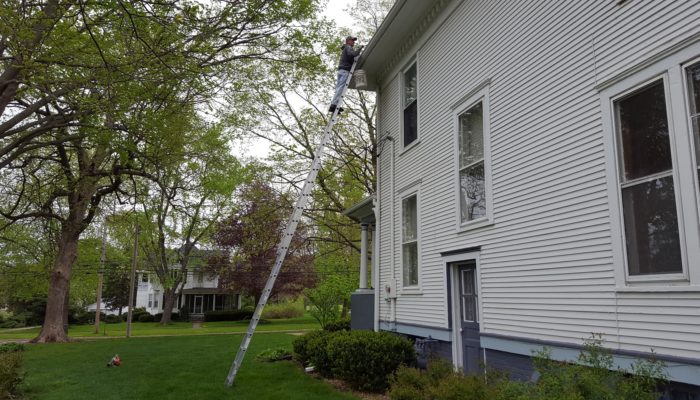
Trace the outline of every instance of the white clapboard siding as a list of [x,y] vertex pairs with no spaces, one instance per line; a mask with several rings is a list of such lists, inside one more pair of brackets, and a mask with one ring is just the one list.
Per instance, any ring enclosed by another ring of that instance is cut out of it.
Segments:
[[[612,347],[700,358],[700,293],[629,293],[616,290],[611,238],[604,141],[598,86],[678,44],[700,35],[700,1],[628,1],[621,5],[612,0],[574,1],[543,0],[522,2],[483,0],[455,0],[459,3],[452,14],[435,29],[415,54],[406,54],[398,70],[416,59],[418,68],[419,143],[406,151],[401,146],[401,97],[399,76],[388,76],[381,84],[379,122],[380,136],[393,135],[394,144],[386,143],[380,159],[380,294],[390,278],[392,258],[397,280],[401,275],[401,213],[400,190],[415,185],[420,189],[420,251],[421,285],[419,294],[400,295],[396,302],[396,323],[448,328],[446,268],[440,253],[480,245],[480,295],[483,332],[580,344],[591,333],[603,333]],[[458,231],[454,118],[452,108],[487,79],[489,83],[493,225],[469,231]],[[380,319],[390,321],[389,302],[380,299]]]

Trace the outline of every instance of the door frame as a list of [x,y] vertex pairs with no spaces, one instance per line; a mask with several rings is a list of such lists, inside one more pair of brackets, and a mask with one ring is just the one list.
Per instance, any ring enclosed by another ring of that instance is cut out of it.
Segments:
[[[449,315],[449,324],[451,328],[453,366],[463,369],[464,365],[462,336],[460,330],[461,324],[459,296],[459,285],[458,266],[460,263],[472,261],[475,263],[475,271],[477,295],[477,307],[479,327],[480,332],[482,331],[483,313],[482,301],[480,255],[480,251],[471,251],[442,257],[448,274],[447,285],[447,296]],[[482,359],[485,359],[484,354],[482,354]]]
[[[203,295],[194,295],[193,302],[193,314],[204,314],[204,299]],[[197,301],[198,297],[200,300],[200,312],[198,313],[197,310]]]

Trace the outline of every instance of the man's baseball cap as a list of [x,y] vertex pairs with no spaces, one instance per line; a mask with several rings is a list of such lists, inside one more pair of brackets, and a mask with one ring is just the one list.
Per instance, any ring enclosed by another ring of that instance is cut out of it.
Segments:
[[346,40],[357,40],[357,37],[350,35],[346,37]]

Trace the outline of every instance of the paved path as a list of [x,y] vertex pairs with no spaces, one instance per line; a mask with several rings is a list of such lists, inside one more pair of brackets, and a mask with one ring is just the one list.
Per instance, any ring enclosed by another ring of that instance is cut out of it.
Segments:
[[[246,330],[241,332],[221,332],[178,334],[165,334],[143,335],[132,336],[132,338],[163,337],[178,337],[197,336],[220,335],[242,335],[246,334]],[[71,342],[77,342],[85,340],[94,340],[117,339],[125,339],[125,336],[106,336],[78,336],[77,337],[71,336],[69,338]],[[301,329],[299,330],[287,330],[265,331],[256,331],[256,334],[285,333],[293,335],[299,335],[316,329]],[[0,339],[0,344],[7,343],[29,343],[32,339]]]

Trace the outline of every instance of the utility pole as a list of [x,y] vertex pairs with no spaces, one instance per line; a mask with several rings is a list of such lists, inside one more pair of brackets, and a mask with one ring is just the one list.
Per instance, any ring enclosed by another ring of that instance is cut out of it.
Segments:
[[100,318],[102,297],[103,277],[104,270],[105,266],[106,256],[106,227],[103,223],[102,232],[102,241],[100,263],[100,270],[98,274],[98,281],[96,303],[95,328],[95,334],[99,333],[100,325]]
[[135,229],[134,243],[133,252],[132,265],[130,279],[130,286],[127,322],[126,335],[127,338],[130,338],[131,334],[131,327],[133,312],[134,293],[135,281],[135,277],[137,261],[138,251],[138,237],[140,230],[140,226],[137,222]]

